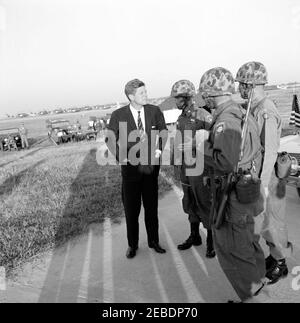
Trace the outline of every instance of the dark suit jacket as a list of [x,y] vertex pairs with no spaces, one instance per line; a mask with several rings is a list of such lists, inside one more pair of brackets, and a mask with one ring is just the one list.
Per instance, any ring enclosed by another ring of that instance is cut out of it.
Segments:
[[[129,104],[113,112],[111,116],[109,124],[107,128],[108,130],[106,138],[106,143],[110,151],[116,158],[116,160],[122,164],[122,175],[126,177],[133,177],[138,176],[141,169],[147,170],[147,166],[143,167],[136,165],[131,165],[130,162],[125,164],[121,162],[126,158],[131,160],[129,153],[138,150],[146,149],[148,157],[146,161],[140,163],[149,165],[153,164],[155,149],[160,149],[162,152],[167,140],[167,129],[163,114],[158,106],[150,105],[144,105],[145,121],[145,131],[148,139],[143,143],[139,142],[139,138],[135,138],[133,131],[137,131],[137,127],[129,106]],[[162,135],[159,139],[158,143],[154,140],[155,138],[154,134],[163,131]],[[130,136],[134,136],[131,139]]]

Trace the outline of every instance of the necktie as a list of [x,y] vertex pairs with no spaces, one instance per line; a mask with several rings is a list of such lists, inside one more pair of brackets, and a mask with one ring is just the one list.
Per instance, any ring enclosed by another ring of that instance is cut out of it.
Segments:
[[138,129],[142,135],[144,133],[144,129],[141,119],[140,112],[142,111],[138,111]]

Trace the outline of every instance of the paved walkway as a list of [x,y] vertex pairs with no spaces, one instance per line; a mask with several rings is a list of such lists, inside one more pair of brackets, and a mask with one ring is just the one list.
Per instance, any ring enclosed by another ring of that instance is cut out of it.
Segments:
[[[46,253],[35,261],[26,265],[15,281],[6,281],[6,291],[0,291],[0,302],[100,302],[115,303],[119,302],[132,303],[144,302],[155,303],[225,302],[229,299],[238,299],[234,291],[221,270],[217,259],[206,259],[205,254],[205,230],[202,229],[203,245],[179,252],[176,245],[186,239],[189,232],[187,217],[181,212],[180,191],[175,189],[159,202],[160,230],[160,244],[167,249],[167,254],[157,254],[147,246],[146,235],[142,213],[140,217],[140,242],[137,256],[129,260],[124,256],[127,248],[125,223],[113,224],[108,218],[104,224],[91,227],[89,233],[69,243],[65,246],[51,253]],[[289,268],[295,272],[268,289],[268,294],[264,293],[263,302],[300,302],[300,267],[298,273],[296,266],[300,266],[300,229],[299,207],[300,201],[294,189],[288,188],[288,208],[290,236],[295,245],[294,255],[289,261]],[[293,290],[292,286],[299,286],[299,290]]]

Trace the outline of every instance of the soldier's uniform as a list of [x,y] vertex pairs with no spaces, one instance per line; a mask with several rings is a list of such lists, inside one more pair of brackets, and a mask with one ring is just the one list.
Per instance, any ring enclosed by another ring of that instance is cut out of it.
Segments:
[[288,241],[288,235],[285,217],[286,204],[286,200],[285,196],[280,196],[278,193],[279,186],[282,184],[279,178],[276,176],[274,167],[276,162],[278,149],[280,145],[281,127],[282,121],[275,105],[271,100],[266,97],[253,106],[253,113],[258,123],[260,131],[262,144],[264,148],[264,157],[262,169],[260,177],[261,179],[263,188],[268,188],[268,195],[265,204],[265,211],[263,215],[262,226],[260,231],[262,236],[266,241],[270,249],[270,253],[273,258],[277,260],[283,259],[290,255],[290,244]]
[[[210,191],[204,183],[204,176],[208,176],[207,170],[204,169],[203,175],[195,176],[186,176],[186,168],[194,168],[196,165],[186,165],[182,157],[181,173],[180,171],[180,178],[184,194],[182,202],[184,212],[188,214],[190,223],[199,223],[201,218],[203,225],[206,229],[210,229],[209,220],[209,215],[211,203],[211,196]],[[184,131],[189,129],[192,133],[192,138],[194,138],[197,130],[206,129],[204,130],[209,130],[212,121],[212,117],[209,112],[202,108],[196,108],[192,105],[190,108],[183,110],[177,121],[176,129],[180,132],[182,139],[184,136]],[[175,144],[178,142],[175,138]]]
[[[195,93],[195,89],[193,83],[187,80],[182,80],[175,83],[172,88],[171,96],[177,99],[179,98],[179,104],[176,100],[177,107],[183,110],[177,121],[175,140],[174,144],[175,148],[175,170],[179,175],[182,186],[183,192],[182,206],[184,211],[188,216],[191,228],[191,232],[189,238],[183,243],[178,245],[178,250],[184,250],[189,248],[193,245],[197,246],[202,244],[202,240],[199,231],[200,222],[202,221],[204,227],[207,229],[206,249],[206,257],[211,258],[215,256],[211,229],[209,219],[211,204],[211,193],[209,188],[204,181],[205,171],[200,174],[200,170],[195,162],[191,163],[187,162],[187,157],[184,153],[177,150],[179,145],[186,141],[186,136],[193,142],[192,149],[190,157],[196,159],[196,150],[195,139],[196,131],[201,129],[208,130],[212,119],[211,114],[203,108],[197,108],[193,99]],[[190,176],[187,172],[195,169],[195,173],[199,171],[199,175]],[[179,159],[179,163],[176,163],[177,159]]]
[[20,129],[19,127],[19,132],[21,139],[22,148],[24,149],[25,148],[29,148],[29,146],[27,136],[28,131],[27,130],[24,125],[25,124],[21,124]]
[[[254,234],[254,217],[261,213],[263,209],[263,200],[262,195],[257,201],[246,204],[239,202],[235,189],[229,192],[225,213],[225,217],[222,225],[218,230],[213,223],[214,242],[218,259],[223,270],[241,300],[245,301],[252,298],[254,294],[262,285],[262,280],[265,275],[265,266],[264,255],[259,243],[259,236]],[[243,113],[243,109],[230,99],[218,106],[215,112],[210,131],[209,139],[205,144],[205,164],[210,165],[214,176],[212,176],[214,193],[213,214],[215,216],[228,175],[236,170],[239,161]],[[243,171],[259,172],[261,163],[261,148],[257,124],[251,116],[249,118],[243,157],[239,165]],[[216,68],[205,73],[201,79],[199,91],[212,96],[227,95],[234,92],[234,81],[230,72],[222,68]],[[215,78],[215,82],[209,81]]]
[[[291,244],[288,240],[288,236],[286,222],[285,218],[286,202],[285,194],[279,194],[282,185],[287,184],[276,176],[274,167],[277,159],[277,154],[280,144],[282,121],[274,102],[264,95],[257,98],[254,97],[251,111],[258,124],[262,147],[263,147],[263,162],[260,175],[263,191],[269,193],[265,199],[264,212],[256,218],[256,231],[261,234],[269,247],[270,255],[266,260],[267,277],[274,283],[281,277],[286,276],[288,272],[284,259],[291,254]],[[256,62],[250,62],[243,65],[237,73],[236,81],[246,84],[251,82],[257,85],[263,85],[267,83],[267,72],[263,64]],[[279,261],[279,269],[275,268]]]

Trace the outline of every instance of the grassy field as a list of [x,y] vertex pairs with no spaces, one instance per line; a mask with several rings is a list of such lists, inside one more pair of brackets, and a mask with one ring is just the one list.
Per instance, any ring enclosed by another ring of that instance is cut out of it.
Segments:
[[[90,224],[102,222],[105,217],[109,217],[118,222],[124,215],[121,200],[121,180],[119,166],[101,166],[97,163],[96,156],[97,150],[101,144],[101,140],[91,142],[71,143],[56,147],[45,141],[39,144],[40,139],[46,136],[45,120],[50,116],[37,118],[4,120],[0,121],[0,128],[18,126],[20,122],[24,121],[29,133],[31,144],[35,144],[30,150],[14,152],[0,152],[0,266],[4,266],[9,270],[31,257],[48,248],[60,245],[69,238],[85,232]],[[277,101],[279,111],[284,121],[285,133],[290,132],[287,126],[291,108],[293,91],[270,91],[269,95]],[[89,111],[83,115],[79,113],[56,116],[68,119],[72,122],[79,120],[84,126],[90,115],[102,116],[112,111],[107,110]],[[159,180],[160,196],[172,188],[161,176]],[[164,166],[163,171],[169,177],[173,177],[172,167]]]
[[[120,170],[118,166],[99,166],[96,159],[97,150],[101,144],[100,142],[83,142],[76,144],[67,144],[63,146],[42,148],[36,147],[31,150],[1,154],[0,175],[0,225],[1,229],[0,242],[0,266],[5,266],[8,270],[16,266],[23,261],[38,253],[51,247],[60,245],[69,238],[85,232],[90,224],[102,222],[105,217],[109,217],[115,221],[119,221],[124,216],[121,200],[121,183]],[[160,178],[160,196],[170,189],[170,185]]]

